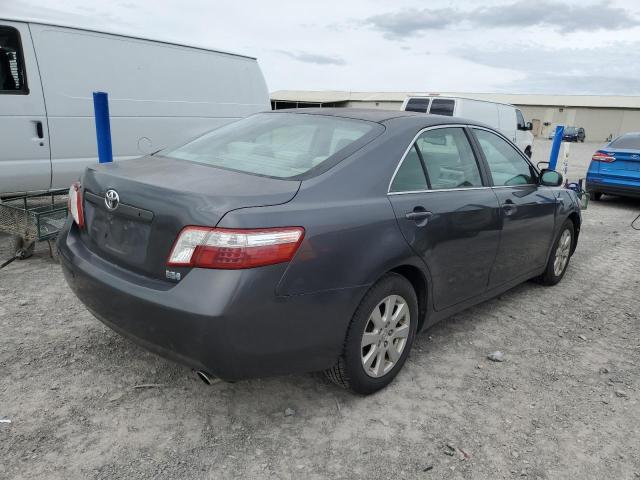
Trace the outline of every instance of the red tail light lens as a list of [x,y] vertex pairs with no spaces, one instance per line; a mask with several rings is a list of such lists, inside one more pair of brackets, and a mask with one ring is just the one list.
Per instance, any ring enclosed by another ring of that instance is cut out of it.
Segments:
[[262,229],[236,229],[214,228],[190,226],[183,229],[180,233],[172,249],[167,265],[219,269],[245,269],[291,261],[304,236],[304,229],[300,227],[289,227]]
[[614,156],[613,155],[603,151],[597,151],[592,157],[592,161],[597,161],[601,162],[610,163],[614,162],[616,160]]
[[83,228],[84,226],[84,218],[81,186],[79,182],[74,182],[71,186],[69,190],[68,199],[68,209],[78,227]]

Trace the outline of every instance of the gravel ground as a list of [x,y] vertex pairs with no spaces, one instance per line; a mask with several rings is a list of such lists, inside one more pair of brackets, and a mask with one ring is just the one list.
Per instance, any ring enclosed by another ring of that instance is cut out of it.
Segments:
[[[14,262],[0,272],[0,478],[23,479],[48,478],[307,478],[429,478],[640,479],[640,234],[628,225],[640,211],[640,202],[606,197],[584,212],[583,234],[562,284],[549,289],[530,282],[425,331],[417,339],[405,368],[389,388],[369,397],[354,396],[331,385],[316,375],[289,376],[206,386],[187,369],[150,354],[104,327],[84,309],[67,288],[56,260],[49,258],[45,243],[30,260]],[[576,145],[576,173],[580,175],[596,145]],[[489,362],[487,354],[498,349],[504,353],[504,363]],[[537,144],[534,158],[542,159],[549,142]]]

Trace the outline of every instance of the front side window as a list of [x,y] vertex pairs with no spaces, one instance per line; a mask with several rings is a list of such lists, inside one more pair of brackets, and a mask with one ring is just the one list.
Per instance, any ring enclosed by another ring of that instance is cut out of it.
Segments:
[[455,101],[450,99],[433,99],[429,113],[434,114],[448,116],[453,116],[454,110]]
[[493,180],[495,186],[512,186],[536,183],[536,175],[534,169],[512,145],[499,136],[486,130],[474,129],[475,134],[481,147],[489,167]]
[[462,128],[454,127],[429,130],[421,135],[416,142],[425,164],[431,188],[435,190],[444,189],[482,187],[482,180],[476,159],[468,140]]
[[428,110],[430,99],[428,98],[412,98],[409,99],[405,108],[405,111],[411,111],[415,112],[426,113]]
[[285,113],[268,113],[255,115],[215,130],[175,149],[163,151],[159,154],[172,158],[196,162],[243,172],[278,178],[292,178],[303,174],[327,161],[331,157],[350,147],[356,147],[374,137],[385,129],[381,126],[371,122],[326,116]]
[[516,109],[517,123],[517,128],[521,130],[525,129],[525,121],[522,113],[520,110]]
[[0,26],[0,94],[24,94],[28,93],[26,82],[23,56],[20,44],[20,37],[18,31],[14,28],[10,27]]

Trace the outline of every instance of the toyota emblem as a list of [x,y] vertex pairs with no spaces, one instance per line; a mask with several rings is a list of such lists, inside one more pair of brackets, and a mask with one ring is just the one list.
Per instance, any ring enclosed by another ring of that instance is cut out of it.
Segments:
[[114,190],[110,189],[106,191],[105,198],[105,203],[106,207],[110,210],[114,210],[118,207],[119,203],[119,197],[118,193]]

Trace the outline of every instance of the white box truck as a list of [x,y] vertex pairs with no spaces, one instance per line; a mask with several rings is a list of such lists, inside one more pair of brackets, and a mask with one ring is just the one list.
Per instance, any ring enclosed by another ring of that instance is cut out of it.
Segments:
[[256,58],[229,53],[25,20],[0,18],[0,196],[20,192],[64,188],[77,178],[87,164],[97,162],[97,152],[92,93],[103,90],[109,94],[114,160],[134,158],[186,140],[232,121],[270,108],[269,93]]
[[456,116],[484,123],[496,129],[517,145],[530,159],[532,154],[533,136],[531,132],[532,127],[531,123],[525,121],[522,111],[512,105],[508,104],[458,97],[434,95],[427,95],[423,96],[410,96],[405,99],[402,105],[402,110],[449,116]]

